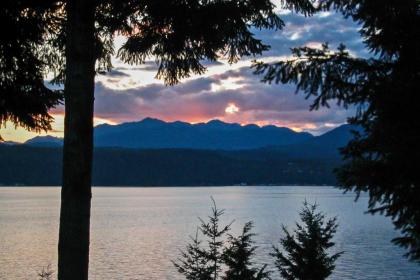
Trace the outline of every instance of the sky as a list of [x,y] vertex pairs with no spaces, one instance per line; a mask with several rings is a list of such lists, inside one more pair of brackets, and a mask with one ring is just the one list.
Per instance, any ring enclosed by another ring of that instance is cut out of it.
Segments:
[[[331,104],[331,108],[323,108],[317,111],[309,111],[310,99],[305,99],[304,93],[296,93],[294,85],[270,85],[261,83],[261,76],[256,76],[250,68],[252,60],[276,61],[290,57],[290,47],[307,46],[317,47],[327,41],[333,49],[343,42],[354,56],[367,56],[368,52],[364,47],[356,24],[349,19],[345,19],[342,15],[332,12],[324,12],[308,18],[283,10],[277,9],[286,26],[281,30],[253,30],[254,34],[265,43],[271,46],[270,50],[257,57],[245,57],[237,63],[231,65],[223,58],[219,62],[205,63],[207,70],[202,76],[195,76],[182,80],[180,84],[173,86],[165,86],[161,80],[154,79],[158,67],[152,59],[142,65],[130,66],[113,57],[113,70],[106,74],[97,76],[95,84],[95,124],[107,123],[111,124],[138,121],[146,117],[156,118],[167,121],[184,121],[192,123],[207,122],[213,119],[244,124],[254,123],[262,126],[270,124],[290,128],[296,131],[305,131],[318,135],[323,133],[346,122],[346,119],[354,113],[353,109],[347,109]],[[0,135],[7,141],[23,142],[39,134],[8,125],[0,130]],[[54,118],[53,130],[40,135],[48,134],[59,137],[63,136],[64,107],[60,106],[50,111]],[[124,38],[118,36],[115,41],[116,49],[123,43]]]

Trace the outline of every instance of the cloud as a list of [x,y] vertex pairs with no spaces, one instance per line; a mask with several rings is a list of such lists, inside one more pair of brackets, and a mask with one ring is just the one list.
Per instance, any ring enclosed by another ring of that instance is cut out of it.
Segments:
[[[202,63],[209,69],[203,76],[194,76],[173,87],[166,86],[160,81],[154,79],[158,66],[152,58],[141,65],[133,66],[124,64],[113,56],[114,69],[105,75],[98,75],[96,79],[95,94],[95,118],[101,122],[118,122],[134,121],[147,117],[155,117],[170,121],[180,120],[192,122],[201,122],[216,118],[230,122],[272,124],[320,133],[345,122],[348,116],[354,115],[354,109],[346,110],[334,105],[330,109],[322,108],[318,111],[309,111],[311,100],[306,100],[303,94],[295,94],[295,87],[291,85],[268,85],[260,82],[260,77],[254,75],[249,67],[252,57],[246,57],[237,64],[230,66],[223,59],[218,62],[206,61]],[[366,57],[370,55],[364,46],[358,31],[360,27],[349,19],[345,19],[342,15],[334,12],[325,12],[309,18],[294,13],[281,11],[280,15],[286,25],[283,30],[273,31],[252,29],[252,32],[265,43],[271,45],[271,49],[258,59],[280,60],[291,55],[290,48],[304,45],[317,46],[328,41],[333,48],[343,42],[355,56]],[[64,110],[62,105],[51,111],[58,117],[55,125],[57,132],[62,131]],[[228,114],[224,111],[229,104],[233,104],[240,109],[234,114]]]
[[[355,112],[333,105],[330,109],[322,108],[318,111],[308,111],[312,99],[305,99],[303,94],[295,94],[295,87],[291,85],[268,85],[260,82],[261,77],[255,76],[249,66],[243,67],[237,66],[231,67],[224,62],[203,62],[209,69],[208,74],[201,76],[195,76],[172,87],[166,86],[160,81],[152,80],[159,66],[152,59],[139,66],[129,66],[119,63],[113,71],[106,75],[106,79],[98,79],[95,90],[95,116],[114,122],[134,121],[146,117],[155,117],[170,121],[179,120],[194,122],[206,121],[216,118],[243,123],[274,124],[318,132],[343,123]],[[286,25],[284,29],[279,31],[253,30],[256,36],[273,47],[262,57],[278,60],[290,55],[290,48],[305,45],[316,46],[328,41],[333,47],[344,42],[355,55],[366,56],[367,52],[362,43],[357,24],[337,13],[325,12],[309,18],[291,12],[280,14]],[[228,114],[225,110],[230,103],[241,109],[234,114]]]
[[[124,90],[117,90],[109,88],[100,83],[96,85],[95,113],[97,117],[108,119],[114,122],[134,121],[146,117],[155,117],[169,121],[180,120],[192,122],[201,122],[216,118],[243,123],[276,124],[292,127],[298,129],[318,128],[323,126],[327,123],[337,125],[344,123],[346,119],[352,112],[333,105],[331,109],[324,108],[318,111],[309,112],[310,99],[306,100],[303,94],[296,94],[293,85],[268,85],[260,82],[260,77],[254,75],[249,67],[243,67],[236,70],[231,70],[221,74],[217,74],[190,80],[175,86],[170,87],[160,84],[152,84]],[[219,85],[231,78],[235,78],[237,89],[223,89],[215,90],[213,85]],[[230,103],[241,109],[235,114],[228,114],[225,110]]]
[[336,47],[341,43],[345,44],[354,55],[364,57],[369,55],[363,44],[362,39],[359,33],[360,26],[356,23],[349,19],[344,18],[340,13],[332,12],[324,12],[311,17],[307,17],[294,13],[287,13],[280,16],[285,23],[285,27],[281,30],[275,32],[268,30],[255,30],[254,33],[267,44],[271,45],[271,50],[264,55],[267,56],[281,56],[290,55],[290,48],[307,45],[321,44],[326,42],[330,43],[331,47]]

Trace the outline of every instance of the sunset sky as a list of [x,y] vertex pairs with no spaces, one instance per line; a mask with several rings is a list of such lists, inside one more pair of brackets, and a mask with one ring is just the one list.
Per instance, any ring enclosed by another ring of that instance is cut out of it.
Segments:
[[[237,122],[242,124],[253,123],[260,125],[272,124],[291,128],[297,131],[307,131],[315,134],[319,134],[344,123],[353,111],[333,106],[329,109],[309,112],[308,107],[312,100],[305,100],[303,94],[295,94],[294,85],[267,85],[260,82],[261,77],[254,75],[250,66],[253,59],[274,61],[287,58],[290,54],[290,48],[297,46],[318,46],[327,41],[333,49],[341,42],[345,44],[354,56],[365,56],[369,53],[364,49],[356,24],[338,14],[325,12],[308,18],[279,9],[279,13],[286,24],[284,30],[276,31],[254,30],[255,35],[273,48],[260,57],[246,57],[238,63],[230,65],[224,60],[216,63],[206,63],[208,70],[203,76],[193,76],[172,87],[166,86],[161,81],[154,78],[158,67],[152,59],[145,64],[136,66],[127,65],[114,58],[114,69],[107,74],[97,76],[95,94],[95,124],[106,123],[114,124],[125,122],[138,121],[146,117],[158,118],[167,121],[206,122],[212,119],[219,119],[226,122]],[[37,135],[9,125],[0,129],[0,134],[5,140],[22,142]],[[55,121],[50,135],[63,137],[63,107],[58,107],[52,111]],[[125,38],[116,38],[117,49]]]

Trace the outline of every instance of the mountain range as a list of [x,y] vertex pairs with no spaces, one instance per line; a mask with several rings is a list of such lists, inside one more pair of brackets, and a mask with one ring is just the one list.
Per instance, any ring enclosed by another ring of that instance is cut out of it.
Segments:
[[[340,126],[320,136],[314,136],[308,133],[298,133],[286,128],[281,128],[273,126],[259,127],[255,125],[242,126],[237,124],[227,124],[216,120],[205,124],[190,124],[179,122],[168,123],[153,119],[146,119],[142,121],[117,125],[100,125],[95,128],[95,147],[93,165],[93,185],[110,186],[189,186],[246,184],[259,185],[276,184],[320,185],[325,184],[332,185],[336,183],[332,170],[342,163],[338,148],[345,146],[352,137],[351,131],[358,129],[349,125]],[[0,185],[57,185],[61,184],[62,139],[47,136],[33,138],[22,145],[7,143],[0,146]]]
[[[235,123],[226,123],[219,120],[214,120],[204,123],[192,124],[178,121],[174,122],[165,122],[157,119],[147,118],[137,122],[124,123],[116,125],[103,124],[99,125],[94,128],[94,143],[95,147],[114,147],[139,149],[158,148],[179,148],[213,150],[241,150],[262,148],[269,146],[281,146],[302,143],[315,137],[308,132],[296,132],[288,128],[274,126],[270,125],[260,127],[254,124],[242,125]],[[45,147],[55,147],[63,145],[62,139],[50,136],[39,136],[25,142],[26,145]]]

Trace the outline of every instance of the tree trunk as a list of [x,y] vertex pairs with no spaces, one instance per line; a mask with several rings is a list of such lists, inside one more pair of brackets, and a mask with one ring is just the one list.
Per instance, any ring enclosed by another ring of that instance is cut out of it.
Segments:
[[63,177],[61,195],[61,207],[58,252],[58,280],[83,280],[88,279],[90,220],[91,196],[91,181],[93,138],[93,114],[94,92],[95,63],[94,38],[94,18],[95,8],[93,0],[73,0],[66,3],[67,16],[66,61],[65,102],[65,117],[63,163]]

